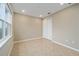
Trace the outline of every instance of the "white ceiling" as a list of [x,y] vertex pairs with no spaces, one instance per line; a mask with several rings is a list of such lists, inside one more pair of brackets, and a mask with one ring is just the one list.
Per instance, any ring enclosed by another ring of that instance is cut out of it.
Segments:
[[[41,14],[43,18],[44,17],[45,17],[49,15],[48,12],[49,10],[51,14],[52,14],[56,12],[58,12],[58,11],[70,6],[71,5],[73,4],[66,4],[60,5],[60,3],[14,3],[12,4],[13,6],[14,12],[20,13],[23,14],[37,17],[40,17]],[[25,12],[22,12],[22,10],[25,10]]]

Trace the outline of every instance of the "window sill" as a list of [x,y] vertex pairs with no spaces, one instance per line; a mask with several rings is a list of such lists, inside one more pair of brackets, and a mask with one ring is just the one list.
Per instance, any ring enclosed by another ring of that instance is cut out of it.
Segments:
[[0,43],[0,48],[4,46],[3,45],[13,36],[10,36],[6,37],[6,38],[1,40]]

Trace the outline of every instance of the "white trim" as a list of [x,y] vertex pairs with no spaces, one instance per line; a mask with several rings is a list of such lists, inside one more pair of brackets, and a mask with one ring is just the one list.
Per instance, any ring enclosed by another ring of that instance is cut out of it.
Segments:
[[0,49],[9,39],[13,36],[7,36],[9,37],[5,38],[5,40],[0,41]]
[[35,38],[27,39],[16,41],[14,41],[14,44],[23,42],[33,40],[37,39],[41,39],[43,37],[39,37]]
[[[49,40],[52,41],[54,43],[55,43],[62,46],[70,49],[74,51],[79,52],[79,50],[70,46],[64,44],[56,41],[54,40]],[[47,39],[46,37],[45,39]]]

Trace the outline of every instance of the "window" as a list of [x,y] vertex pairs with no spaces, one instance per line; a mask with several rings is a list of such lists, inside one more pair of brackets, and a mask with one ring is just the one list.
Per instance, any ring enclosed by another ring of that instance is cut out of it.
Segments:
[[8,34],[8,26],[9,26],[6,22],[5,25],[5,36],[9,35]]
[[0,21],[0,39],[4,38],[3,37],[3,23],[1,19]]
[[0,3],[0,43],[5,40],[8,39],[7,37],[11,36],[11,29],[12,27],[11,28],[12,23],[11,20],[12,22],[12,17],[11,12],[8,5],[4,3]]
[[11,35],[11,24],[12,18],[11,20],[12,16],[10,10],[6,4],[5,11],[6,18],[5,16],[6,19],[5,26],[5,36]]

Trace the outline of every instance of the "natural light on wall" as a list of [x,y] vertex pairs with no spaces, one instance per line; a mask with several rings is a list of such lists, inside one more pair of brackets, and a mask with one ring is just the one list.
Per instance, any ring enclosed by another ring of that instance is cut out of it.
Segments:
[[5,44],[7,40],[8,42],[8,39],[12,36],[11,32],[12,34],[11,30],[12,32],[12,26],[11,28],[12,24],[12,15],[10,10],[8,4],[2,3],[0,3],[0,47],[2,47],[4,41]]

